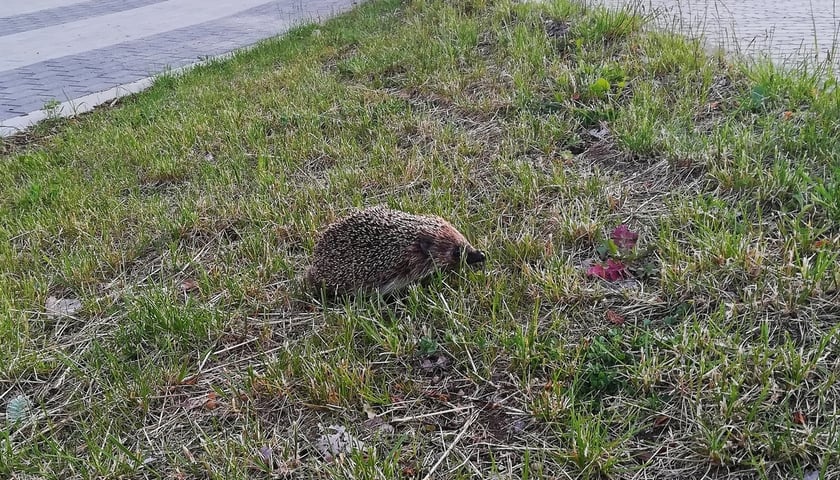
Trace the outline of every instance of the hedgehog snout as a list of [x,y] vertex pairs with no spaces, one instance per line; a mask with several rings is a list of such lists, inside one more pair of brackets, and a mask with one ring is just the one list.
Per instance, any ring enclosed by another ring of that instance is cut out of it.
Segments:
[[474,265],[486,262],[486,256],[484,252],[477,250],[472,249],[467,253],[466,260],[467,265]]
[[459,245],[453,248],[452,253],[452,257],[455,264],[461,263],[462,262],[469,266],[474,266],[485,262],[486,256],[484,252],[477,250],[468,244],[464,245]]
[[475,265],[480,263],[484,263],[485,260],[487,260],[487,256],[480,250],[470,250],[467,254],[467,265]]

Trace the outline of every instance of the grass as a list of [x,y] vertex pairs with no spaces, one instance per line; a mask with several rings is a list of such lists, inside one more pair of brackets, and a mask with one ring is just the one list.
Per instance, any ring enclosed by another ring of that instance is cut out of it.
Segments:
[[[233,478],[291,476],[321,478],[491,478],[797,478],[838,478],[840,375],[840,226],[840,91],[822,72],[732,61],[706,53],[699,44],[673,34],[643,30],[643,18],[560,0],[550,2],[375,0],[321,26],[303,26],[244,54],[157,82],[150,90],[75,120],[52,120],[36,128],[28,145],[4,140],[0,178],[0,405],[24,394],[32,404],[31,417],[0,422],[0,476],[39,475],[45,478]],[[390,301],[361,297],[322,307],[306,300],[298,285],[318,230],[355,206],[378,204],[446,216],[490,256],[486,269],[439,277]],[[313,446],[331,425],[343,426],[365,446],[328,463]],[[587,275],[585,266],[614,255],[631,267],[631,277],[612,283]],[[641,235],[633,252],[617,251],[608,236],[621,223]],[[46,314],[49,297],[82,301],[82,309],[67,315]]]

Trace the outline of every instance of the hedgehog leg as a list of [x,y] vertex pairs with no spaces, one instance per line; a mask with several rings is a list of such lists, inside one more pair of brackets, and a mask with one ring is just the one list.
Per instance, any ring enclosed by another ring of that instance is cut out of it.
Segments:
[[411,283],[409,279],[403,276],[400,276],[393,278],[382,284],[377,288],[378,294],[384,295],[395,292],[404,288],[410,283]]

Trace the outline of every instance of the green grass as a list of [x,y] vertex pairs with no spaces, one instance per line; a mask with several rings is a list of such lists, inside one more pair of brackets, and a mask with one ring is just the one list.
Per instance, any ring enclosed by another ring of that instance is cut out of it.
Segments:
[[[840,270],[840,93],[821,71],[790,70],[709,56],[698,44],[673,34],[644,31],[641,18],[558,0],[552,2],[375,0],[321,26],[304,26],[230,60],[158,80],[150,90],[76,120],[51,120],[31,131],[31,144],[3,143],[0,181],[0,406],[22,393],[33,403],[32,418],[21,423],[0,422],[0,477],[26,473],[51,478],[235,478],[283,476],[330,478],[421,478],[434,469],[439,478],[701,478],[798,478],[817,470],[826,478],[840,477],[838,406],[840,399]],[[323,308],[309,304],[297,286],[319,229],[356,206],[378,204],[446,216],[490,257],[485,269],[439,277],[390,301],[358,298]],[[608,232],[621,223],[640,233],[630,281],[608,283],[587,275],[584,266],[609,253]],[[366,447],[329,464],[312,447],[328,425],[344,425]],[[49,297],[82,299],[83,308],[69,317],[44,314]],[[266,446],[273,454],[267,463],[258,452]]]

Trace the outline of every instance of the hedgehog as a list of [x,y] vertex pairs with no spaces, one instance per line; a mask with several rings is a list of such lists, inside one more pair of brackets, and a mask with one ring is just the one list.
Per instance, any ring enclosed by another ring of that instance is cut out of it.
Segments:
[[464,264],[474,266],[485,262],[485,254],[474,248],[456,228],[443,218],[431,215],[417,215],[377,206],[358,211],[328,226],[317,239],[311,264],[303,279],[311,289],[337,295],[363,292],[385,294],[395,292],[411,284],[425,279],[437,270],[447,271],[457,269]]

